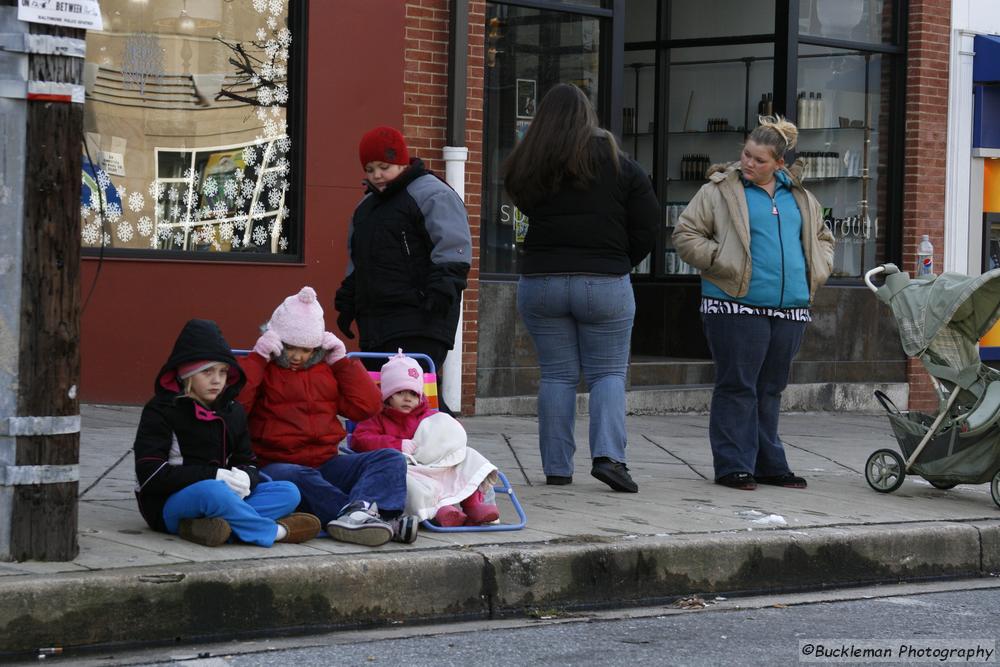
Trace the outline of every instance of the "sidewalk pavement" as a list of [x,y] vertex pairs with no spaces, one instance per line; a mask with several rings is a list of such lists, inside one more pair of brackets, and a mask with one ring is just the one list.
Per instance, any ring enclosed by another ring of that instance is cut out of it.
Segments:
[[[0,654],[53,647],[221,637],[448,618],[479,618],[587,607],[659,603],[689,595],[729,595],[762,590],[790,590],[938,577],[988,576],[1000,570],[1000,513],[985,484],[941,491],[912,476],[894,494],[876,494],[862,476],[866,459],[876,448],[897,448],[885,416],[859,413],[803,413],[783,415],[781,432],[793,471],[808,478],[809,488],[798,490],[762,486],[752,493],[713,485],[706,415],[629,416],[629,465],[641,493],[617,494],[589,475],[586,419],[577,421],[577,467],[572,486],[546,486],[541,468],[535,419],[522,417],[463,418],[472,445],[505,471],[528,515],[528,527],[517,532],[421,533],[415,545],[390,544],[374,549],[335,542],[323,536],[299,545],[203,547],[148,530],[135,507],[131,448],[139,408],[89,405],[82,408],[78,558],[68,563],[0,563]],[[499,501],[505,521],[514,516],[509,502]]]

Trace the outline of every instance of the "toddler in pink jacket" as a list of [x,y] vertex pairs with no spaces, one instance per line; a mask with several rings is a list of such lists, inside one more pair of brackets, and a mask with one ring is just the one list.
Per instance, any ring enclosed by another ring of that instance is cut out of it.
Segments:
[[467,436],[461,425],[451,416],[430,408],[423,392],[423,372],[417,361],[404,355],[401,350],[381,368],[381,392],[384,403],[382,412],[358,424],[352,436],[351,449],[360,452],[389,448],[400,450],[407,457],[407,489],[405,514],[417,514],[421,520],[433,518],[441,526],[478,525],[495,521],[500,517],[497,505],[485,501],[483,491],[489,489],[497,481],[496,468],[478,452],[467,445]]

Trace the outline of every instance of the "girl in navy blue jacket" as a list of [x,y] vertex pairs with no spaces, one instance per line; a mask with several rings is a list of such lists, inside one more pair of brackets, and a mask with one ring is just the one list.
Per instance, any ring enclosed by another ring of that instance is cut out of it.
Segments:
[[290,482],[261,481],[250,442],[243,406],[234,400],[246,379],[215,322],[193,319],[184,326],[166,363],[157,375],[154,397],[144,406],[134,445],[137,482],[136,493],[140,511],[150,527],[207,546],[221,545],[233,535],[238,541],[268,547],[275,542],[302,542],[315,536],[320,530],[319,520],[311,514],[293,513],[301,498],[298,489]]

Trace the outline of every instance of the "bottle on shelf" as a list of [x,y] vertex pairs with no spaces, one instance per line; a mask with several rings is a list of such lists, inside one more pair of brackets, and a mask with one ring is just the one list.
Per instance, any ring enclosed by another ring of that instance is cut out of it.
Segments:
[[773,110],[773,93],[766,93],[765,116],[772,116],[774,111]]
[[813,127],[818,128],[823,128],[827,126],[825,119],[826,118],[825,109],[825,104],[823,101],[821,92],[817,92],[816,95],[815,109],[813,117],[814,124]]
[[815,128],[816,102],[814,92],[809,92],[808,98],[806,102],[806,121],[805,128],[810,129]]
[[806,127],[805,123],[806,111],[806,95],[805,91],[801,91],[798,96],[797,101],[797,118],[799,127],[804,128]]
[[919,277],[928,277],[934,274],[933,259],[933,255],[934,249],[928,235],[924,234],[922,237],[917,249],[917,266],[916,275]]

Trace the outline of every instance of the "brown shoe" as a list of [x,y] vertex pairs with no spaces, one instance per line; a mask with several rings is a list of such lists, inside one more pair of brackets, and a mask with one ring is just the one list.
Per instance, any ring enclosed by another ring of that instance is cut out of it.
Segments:
[[285,543],[300,543],[316,537],[322,527],[320,521],[316,516],[307,513],[295,512],[277,520],[277,523],[283,526],[287,530],[287,535],[282,539],[277,541]]
[[182,519],[179,524],[178,535],[183,539],[206,546],[213,547],[221,545],[227,541],[231,533],[230,525],[223,518],[198,518],[194,519]]

